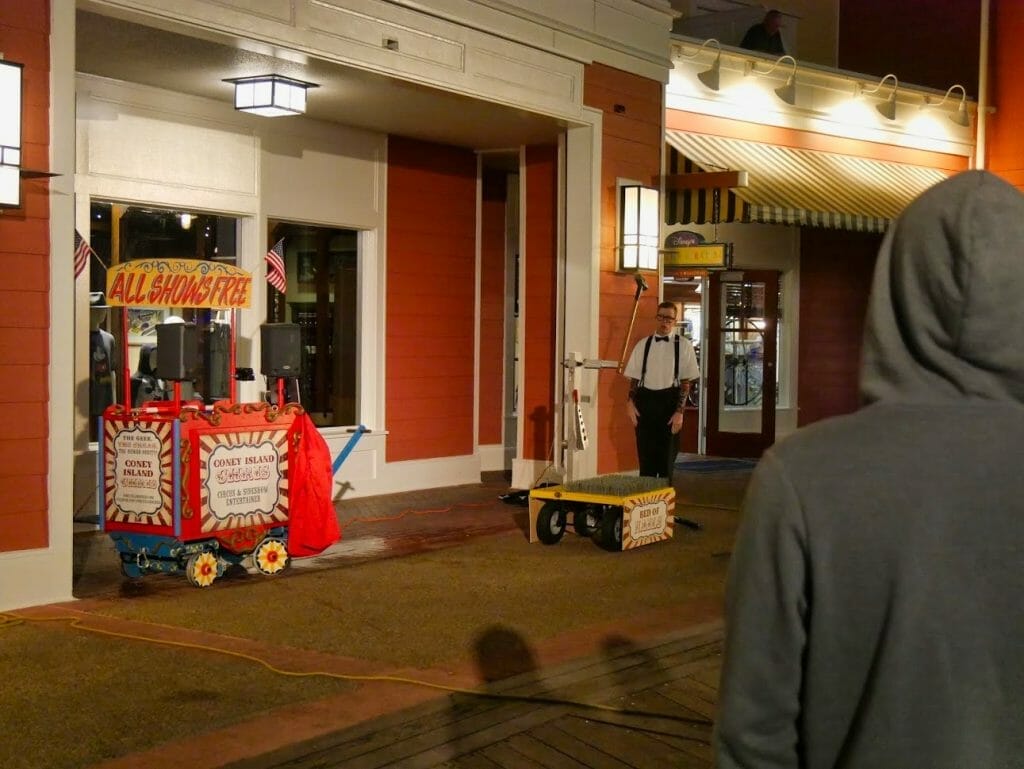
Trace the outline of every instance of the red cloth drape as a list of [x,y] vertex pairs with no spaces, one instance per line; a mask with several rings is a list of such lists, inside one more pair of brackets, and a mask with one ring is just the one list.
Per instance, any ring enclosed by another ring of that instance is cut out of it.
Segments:
[[293,457],[289,481],[290,492],[288,550],[292,557],[315,556],[340,539],[341,534],[332,499],[333,475],[331,458],[328,446],[307,413],[303,413],[295,419],[302,436]]

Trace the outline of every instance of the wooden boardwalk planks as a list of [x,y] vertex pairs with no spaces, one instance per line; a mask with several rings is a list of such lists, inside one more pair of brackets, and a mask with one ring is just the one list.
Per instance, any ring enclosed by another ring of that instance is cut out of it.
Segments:
[[551,669],[531,671],[492,685],[480,695],[456,694],[233,765],[247,769],[385,769],[662,769],[712,769],[711,736],[721,658],[721,630],[693,636],[675,637],[641,648],[619,639],[604,655],[582,658]]

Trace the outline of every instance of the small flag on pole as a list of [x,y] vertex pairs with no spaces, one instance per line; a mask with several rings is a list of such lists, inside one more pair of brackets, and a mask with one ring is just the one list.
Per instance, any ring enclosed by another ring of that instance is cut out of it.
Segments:
[[266,253],[267,271],[267,281],[276,289],[282,293],[286,293],[287,281],[284,260],[284,238],[282,238]]
[[76,279],[84,272],[89,263],[89,257],[96,255],[92,248],[76,229],[74,236],[74,274]]

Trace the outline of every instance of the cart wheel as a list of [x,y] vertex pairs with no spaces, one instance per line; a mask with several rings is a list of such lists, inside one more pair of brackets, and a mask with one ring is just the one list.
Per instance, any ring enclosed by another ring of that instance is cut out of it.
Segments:
[[592,536],[599,526],[599,515],[593,505],[586,505],[585,507],[579,508],[574,511],[573,520],[573,528],[578,535],[586,537]]
[[620,508],[609,507],[604,510],[599,527],[594,533],[594,539],[603,548],[610,551],[620,551],[622,547],[622,513]]
[[120,569],[123,576],[133,580],[141,579],[144,575],[143,571],[137,563],[121,560],[120,565]]
[[218,576],[218,564],[216,556],[210,552],[202,552],[191,556],[187,559],[185,569],[186,576],[190,584],[197,587],[209,587]]
[[566,525],[566,512],[554,502],[549,502],[544,504],[538,515],[536,527],[538,537],[543,544],[555,544],[559,542],[565,533]]
[[262,541],[252,553],[252,562],[257,570],[266,575],[274,575],[285,569],[290,562],[285,543],[280,539],[267,538]]

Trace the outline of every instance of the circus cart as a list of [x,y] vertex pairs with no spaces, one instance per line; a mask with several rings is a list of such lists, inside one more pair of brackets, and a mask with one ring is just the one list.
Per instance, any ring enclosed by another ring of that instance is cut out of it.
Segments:
[[573,481],[562,485],[534,488],[529,494],[529,540],[546,544],[555,544],[560,542],[569,524],[578,535],[592,538],[599,546],[612,551],[626,550],[670,539],[673,535],[675,491],[664,479],[621,475],[607,475]]
[[[313,554],[337,539],[339,534],[330,496],[332,474],[326,444],[300,405],[284,402],[284,377],[280,371],[262,372],[277,379],[277,402],[236,403],[236,379],[253,379],[251,369],[235,369],[235,320],[237,311],[249,306],[253,280],[248,272],[222,263],[182,259],[136,260],[112,267],[107,274],[107,303],[122,307],[122,339],[129,340],[129,308],[190,308],[226,311],[230,328],[226,361],[220,366],[230,373],[227,398],[182,397],[182,384],[191,387],[199,363],[197,323],[163,322],[156,327],[156,374],[171,385],[165,399],[133,403],[126,386],[123,402],[108,407],[99,419],[98,506],[100,526],[114,541],[124,575],[135,579],[149,573],[183,573],[191,584],[206,588],[231,565],[249,562],[260,572],[271,576],[285,569],[293,555]],[[129,369],[128,344],[124,344],[122,368],[126,383]]]

